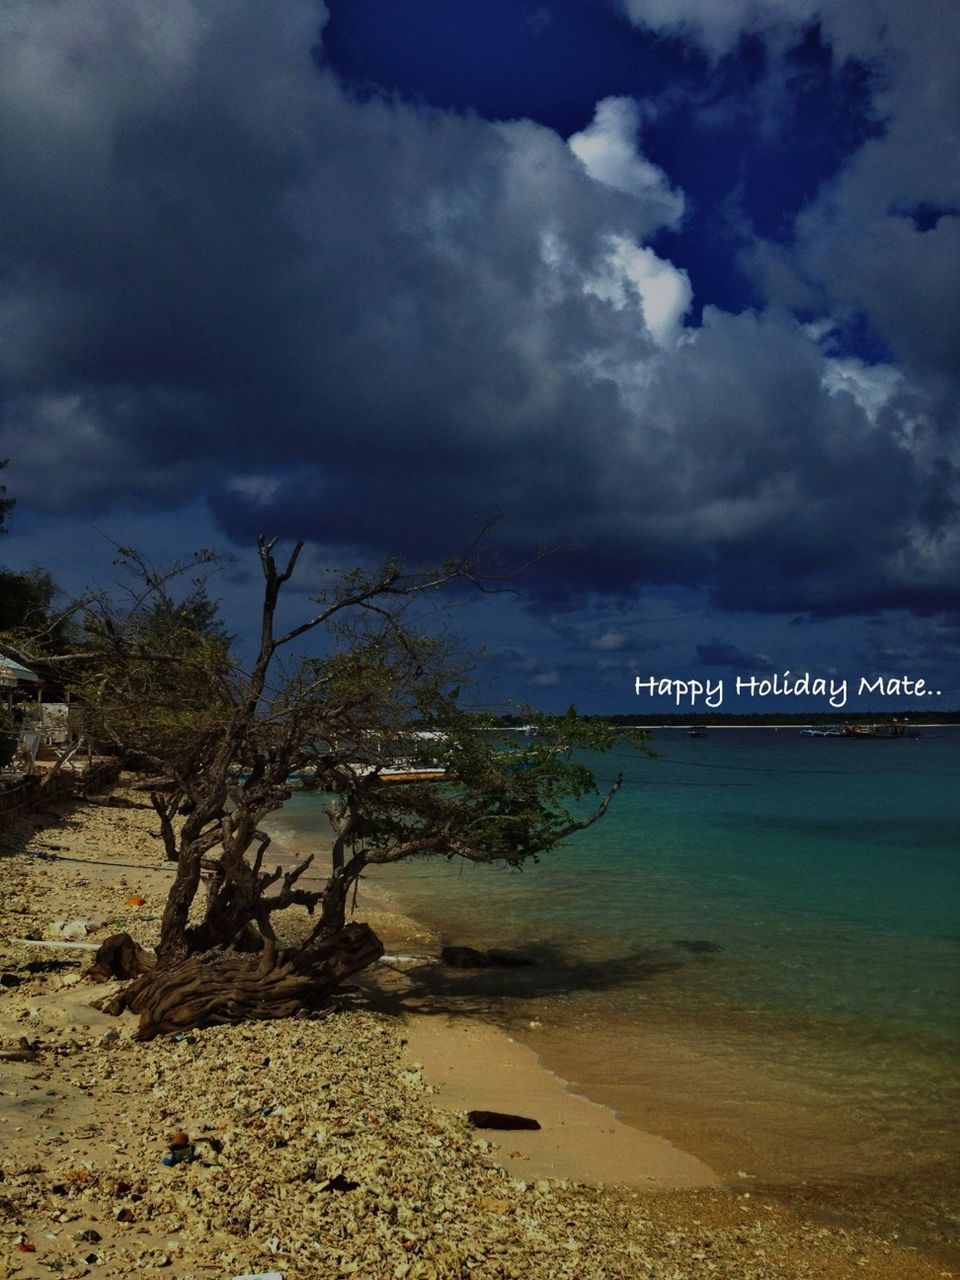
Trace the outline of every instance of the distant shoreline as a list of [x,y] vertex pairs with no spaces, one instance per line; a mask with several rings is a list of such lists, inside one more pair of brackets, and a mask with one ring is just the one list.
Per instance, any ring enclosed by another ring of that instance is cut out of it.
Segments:
[[[798,721],[756,724],[752,723],[723,723],[713,724],[706,720],[693,720],[688,722],[676,723],[667,722],[644,724],[631,724],[625,727],[646,731],[669,729],[681,730],[695,728],[714,730],[744,730],[798,729],[822,727],[822,721]],[[954,722],[917,722],[907,719],[910,729],[936,729],[955,728],[959,725]],[[834,722],[851,723],[861,723],[860,717],[844,719],[840,717]]]
[[[943,728],[960,727],[960,710],[938,712],[929,708],[870,710],[834,708],[816,711],[807,710],[740,713],[686,707],[683,711],[664,711],[656,720],[629,713],[591,713],[580,715],[581,720],[605,722],[619,729],[644,729],[701,727],[712,728],[809,728],[851,723],[865,724],[889,722],[894,719],[907,721],[912,728]],[[531,729],[531,724],[506,716],[502,722],[490,727],[495,731],[522,733]]]

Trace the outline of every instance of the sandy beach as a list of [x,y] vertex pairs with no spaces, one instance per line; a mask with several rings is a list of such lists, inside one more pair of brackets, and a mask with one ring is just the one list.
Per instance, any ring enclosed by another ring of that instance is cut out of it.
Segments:
[[[0,1275],[232,1277],[274,1272],[289,1280],[321,1276],[526,1278],[679,1280],[707,1275],[739,1280],[811,1277],[919,1280],[952,1274],[944,1259],[924,1256],[882,1235],[835,1225],[817,1204],[798,1210],[766,1196],[748,1181],[725,1183],[696,1156],[620,1122],[613,1112],[573,1093],[541,1064],[536,1053],[488,1022],[429,1007],[404,1008],[404,962],[381,963],[321,1016],[199,1031],[139,1045],[133,1018],[112,1019],[90,1005],[116,985],[92,986],[80,977],[98,941],[124,928],[146,946],[155,941],[169,875],[150,809],[68,805],[0,835],[3,917],[0,935]],[[417,926],[372,900],[364,912],[395,955],[417,936]],[[471,1128],[465,1111],[493,1109],[537,1117],[540,1131],[502,1133]],[[167,1166],[168,1136],[179,1129],[190,1137],[193,1158]],[[290,911],[284,927],[301,929],[305,919]]]

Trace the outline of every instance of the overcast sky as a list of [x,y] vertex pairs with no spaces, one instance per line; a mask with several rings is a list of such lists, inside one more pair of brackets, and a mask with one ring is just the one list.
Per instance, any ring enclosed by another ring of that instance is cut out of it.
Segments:
[[636,673],[718,678],[774,671],[910,674],[943,691],[929,706],[960,706],[960,537],[956,476],[960,344],[960,7],[944,0],[588,0],[5,0],[0,10],[0,456],[16,507],[0,558],[15,568],[45,564],[69,592],[109,575],[112,536],[160,559],[206,544],[232,551],[235,565],[215,586],[235,630],[254,594],[251,543],[259,531],[310,540],[303,592],[326,567],[397,554],[429,561],[458,549],[488,512],[501,512],[497,553],[508,563],[547,543],[557,551],[521,581],[522,595],[470,602],[457,626],[485,652],[490,695],[614,712],[661,710],[632,692]]

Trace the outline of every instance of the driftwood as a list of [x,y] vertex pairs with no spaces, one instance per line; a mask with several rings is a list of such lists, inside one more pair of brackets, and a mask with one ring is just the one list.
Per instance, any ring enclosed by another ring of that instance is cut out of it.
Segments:
[[504,1130],[538,1130],[542,1127],[539,1122],[532,1118],[504,1113],[480,1110],[472,1110],[467,1113],[469,1123],[478,1128]]
[[114,978],[126,979],[133,978],[152,970],[156,964],[156,957],[135,943],[129,934],[124,932],[109,936],[98,948],[92,965],[83,976],[95,982],[104,982]]
[[39,1060],[40,1056],[39,1052],[29,1043],[25,1037],[20,1037],[17,1049],[0,1051],[0,1061],[23,1062],[35,1062]]
[[189,956],[181,962],[147,971],[102,1007],[105,1012],[119,1015],[125,1008],[141,1016],[137,1040],[210,1025],[281,1018],[316,1009],[346,978],[368,966],[383,953],[383,945],[367,925],[351,923],[306,951],[285,956],[271,939],[259,957],[218,949]]

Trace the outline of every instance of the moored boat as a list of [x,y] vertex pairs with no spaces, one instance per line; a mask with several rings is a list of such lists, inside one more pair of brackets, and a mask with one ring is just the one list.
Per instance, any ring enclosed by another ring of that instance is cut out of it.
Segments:
[[425,782],[439,781],[447,777],[447,771],[443,767],[398,766],[381,769],[378,774],[379,779],[382,783]]
[[894,718],[892,720],[871,725],[855,723],[850,723],[843,726],[842,736],[849,738],[889,740],[907,738],[917,738],[921,736],[918,731],[912,728],[907,720]]

